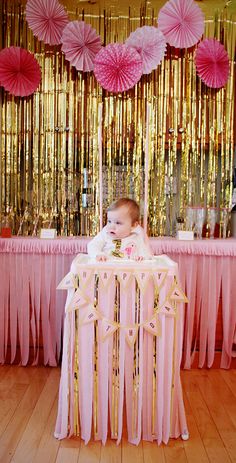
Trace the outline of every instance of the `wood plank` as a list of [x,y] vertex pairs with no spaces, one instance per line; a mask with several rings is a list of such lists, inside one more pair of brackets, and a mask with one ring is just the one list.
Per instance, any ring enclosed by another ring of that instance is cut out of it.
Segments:
[[112,440],[113,439],[108,439],[106,443],[106,444],[101,446],[101,460],[99,460],[103,463],[121,463],[121,456],[122,452],[121,445],[117,446],[116,441]]
[[236,370],[225,370],[221,369],[220,372],[220,374],[224,380],[227,384],[235,398],[236,398]]
[[80,453],[79,456],[78,463],[97,463],[101,461],[100,459],[101,455],[101,442],[99,441],[91,441],[86,445],[85,446],[84,441],[81,441]]
[[142,440],[138,446],[136,446],[128,442],[126,435],[122,438],[121,444],[122,450],[122,457],[121,461],[123,462],[136,463],[142,463],[144,462],[143,453]]
[[44,430],[50,413],[58,392],[57,388],[60,377],[60,369],[52,368],[42,391],[38,399],[34,409],[26,426],[20,442],[16,449],[14,456],[14,460],[18,463],[31,463],[33,462]]
[[36,405],[43,388],[48,376],[46,369],[40,368],[38,371],[38,375],[36,375],[34,370],[32,373],[33,374],[31,383],[28,385],[27,389],[14,414],[8,424],[0,439],[0,461],[4,463],[13,462],[12,458],[14,454],[16,448],[19,443],[24,432],[25,428]]
[[107,463],[172,463],[223,463],[236,462],[236,370],[199,370],[181,371],[186,414],[190,437],[187,442],[180,439],[170,439],[167,445],[158,446],[156,442],[148,442],[142,441],[137,447],[128,443],[125,417],[122,442],[119,446],[110,438],[104,447],[98,442],[92,441],[86,446],[80,438],[65,439],[61,441],[54,438],[54,431],[56,418],[60,369],[40,367],[34,367],[2,366],[0,370],[0,429],[2,433],[0,437],[0,463],[7,463]]
[[0,436],[2,435],[13,416],[18,406],[27,390],[28,385],[15,383],[9,388],[5,387],[4,389],[0,389],[0,404],[1,402],[0,411]]
[[57,414],[58,402],[58,398],[56,398],[50,413],[43,433],[37,450],[34,459],[34,463],[51,463],[55,461],[60,445],[60,441],[54,437],[54,433]]
[[232,462],[236,463],[236,440],[235,438],[236,428],[230,417],[227,412],[227,408],[225,405],[225,398],[227,386],[222,390],[222,385],[220,391],[220,383],[217,377],[216,381],[210,381],[209,378],[213,376],[209,370],[206,377],[200,375],[196,377],[198,386],[207,404],[209,410],[219,433]]
[[180,437],[179,439],[170,439],[167,446],[164,447],[165,462],[168,463],[177,463],[175,462],[181,463],[185,463],[187,462],[187,458],[184,447],[183,441],[182,441]]
[[207,454],[200,435],[192,410],[191,405],[186,394],[184,392],[184,399],[187,423],[190,437],[188,441],[183,441],[183,444],[188,463],[207,463],[209,462]]
[[197,381],[196,372],[194,375],[194,370],[189,371],[185,371],[182,377],[184,388],[192,409],[195,420],[197,423],[198,429],[209,459],[213,463],[230,463],[230,459],[224,445],[214,421],[209,411],[207,402],[201,393]]
[[61,447],[60,446],[58,453],[55,463],[76,463],[78,462],[79,450],[78,448],[68,447],[69,448]]
[[143,441],[143,457],[144,463],[157,463],[155,462],[161,463],[165,463],[164,446],[163,444],[159,446],[158,445],[156,441],[155,442],[151,442]]

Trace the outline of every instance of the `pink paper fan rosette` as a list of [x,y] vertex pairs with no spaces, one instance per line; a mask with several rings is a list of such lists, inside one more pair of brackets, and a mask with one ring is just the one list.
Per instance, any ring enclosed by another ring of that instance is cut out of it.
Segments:
[[92,71],[94,67],[94,60],[96,55],[101,48],[101,40],[99,35],[97,35],[96,30],[89,25],[82,21],[72,21],[65,27],[63,31],[61,40],[62,44],[62,50],[65,54],[66,59],[69,61],[71,65],[75,66],[77,70],[82,71]]
[[197,4],[195,4],[193,0],[170,0],[159,10],[158,21],[158,26],[165,36],[168,43],[177,48],[188,48],[194,46],[200,39],[204,30],[204,16],[202,11]]
[[125,43],[129,46],[135,48],[140,55],[142,59],[143,63],[143,74],[148,74],[152,72],[160,63],[164,56],[166,49],[166,40],[162,32],[157,28],[153,26],[145,26],[138,28],[133,32],[132,32]]
[[13,46],[3,49],[0,53],[0,81],[2,86],[13,95],[22,97],[30,95],[37,89],[41,79],[41,71],[38,63],[33,54],[22,48]]
[[229,75],[229,58],[227,52],[222,44],[217,40],[213,38],[203,40],[198,46],[195,57],[195,61],[196,65],[197,73],[203,82],[208,86],[212,88],[219,88],[223,87],[226,83],[228,79]]
[[97,80],[104,89],[116,93],[125,91],[133,87],[139,80],[142,74],[143,66],[141,57],[136,50],[120,43],[113,44],[110,44],[100,50],[95,58],[94,73]]
[[26,19],[30,28],[35,36],[40,40],[48,44],[52,45],[56,45],[60,44],[62,32],[64,28],[69,21],[68,17],[62,5],[56,0],[28,0],[26,6]]

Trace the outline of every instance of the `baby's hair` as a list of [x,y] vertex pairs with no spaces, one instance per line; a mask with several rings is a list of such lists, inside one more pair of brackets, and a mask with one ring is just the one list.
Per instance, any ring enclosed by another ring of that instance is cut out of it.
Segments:
[[140,211],[139,205],[133,200],[129,198],[120,198],[112,203],[108,208],[107,211],[113,211],[121,207],[126,207],[131,218],[132,224],[132,225],[139,221]]

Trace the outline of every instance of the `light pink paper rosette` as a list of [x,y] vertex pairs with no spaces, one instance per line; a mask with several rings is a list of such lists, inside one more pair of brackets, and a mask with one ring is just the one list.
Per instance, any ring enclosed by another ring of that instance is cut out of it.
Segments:
[[201,79],[208,87],[215,88],[219,88],[223,87],[226,83],[228,79],[229,75],[229,58],[227,52],[222,44],[217,40],[213,38],[209,38],[211,39],[206,39],[201,42],[200,43],[197,48],[195,58],[197,73]]
[[158,21],[158,26],[165,36],[168,43],[177,48],[188,48],[195,45],[200,39],[204,30],[204,16],[202,11],[196,3],[192,0],[170,0],[159,10]]
[[82,71],[92,71],[94,67],[94,60],[96,55],[102,47],[101,42],[101,38],[91,26],[82,21],[72,21],[65,27],[63,31],[61,40],[62,44],[62,50],[65,54],[66,59],[70,62],[71,65],[75,66],[77,70]]
[[138,82],[141,77],[143,68],[142,59],[138,52],[134,49],[119,43],[110,44],[100,50],[95,58],[94,73],[97,80],[104,89],[116,93],[125,91],[133,87]]
[[30,28],[35,36],[40,40],[48,44],[52,45],[56,45],[60,44],[61,37],[63,29],[69,21],[68,17],[62,5],[56,0],[28,0],[26,6],[26,19]]
[[132,32],[126,41],[125,44],[136,49],[136,50],[140,55],[142,59],[143,63],[143,74],[148,74],[152,72],[160,63],[164,56],[166,49],[166,40],[162,32],[157,28],[153,26],[145,26],[138,28],[133,32]]
[[0,53],[0,81],[2,86],[13,95],[22,97],[30,95],[36,90],[39,85],[41,78],[41,71],[38,63],[33,54],[22,48],[13,46],[3,49]]

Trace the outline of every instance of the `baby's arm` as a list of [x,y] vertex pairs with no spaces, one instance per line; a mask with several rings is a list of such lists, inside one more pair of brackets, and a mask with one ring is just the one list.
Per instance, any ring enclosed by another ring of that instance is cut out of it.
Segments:
[[103,261],[107,260],[107,257],[104,252],[103,254],[103,250],[105,243],[105,237],[104,233],[105,233],[103,230],[97,234],[88,244],[87,247],[87,251],[90,258],[95,258],[99,261]]

